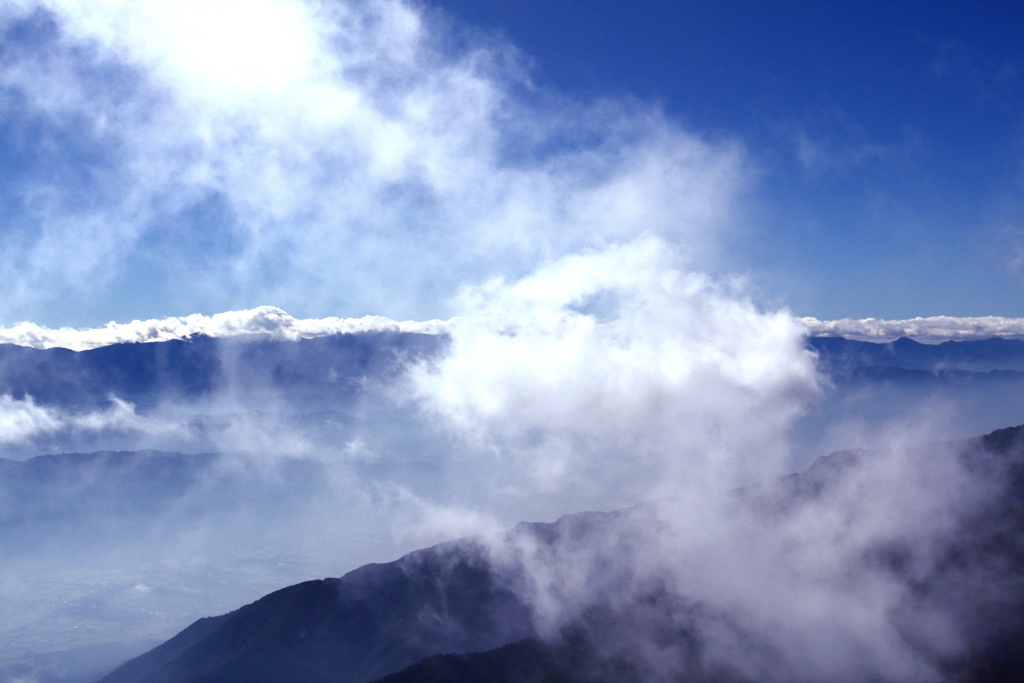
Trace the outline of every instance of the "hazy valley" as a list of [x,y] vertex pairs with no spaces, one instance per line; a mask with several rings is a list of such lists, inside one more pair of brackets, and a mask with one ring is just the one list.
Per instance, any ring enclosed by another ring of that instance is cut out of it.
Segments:
[[[473,497],[459,486],[453,450],[466,449],[410,403],[407,372],[447,352],[447,337],[413,334],[356,334],[293,342],[199,339],[109,346],[83,352],[5,347],[4,400],[37,421],[0,464],[0,535],[4,548],[4,669],[9,677],[32,675],[43,681],[84,680],[173,634],[195,619],[227,613],[271,591],[305,579],[340,575],[364,563],[388,561],[433,539],[485,530],[485,547],[511,545],[497,527],[590,509],[561,496],[496,501],[491,523],[416,519],[426,509],[416,495],[438,507]],[[810,449],[861,433],[860,447],[906,447],[862,438],[905,429],[926,405],[958,418],[943,425],[949,438],[983,432],[1020,412],[1024,342],[1003,340],[923,345],[906,340],[885,344],[812,337],[818,368],[831,382],[823,397],[791,429],[805,444],[790,455],[793,470],[811,469],[790,483],[812,481],[821,471]],[[461,640],[446,631],[415,647],[401,644],[418,628],[407,621],[384,627],[391,648],[405,652],[360,669],[322,665],[339,674],[331,680],[372,680],[433,654],[487,650],[525,638],[554,637],[593,611],[633,609],[637,606],[590,604],[543,630],[528,589],[529,567],[497,569],[519,616],[484,628],[472,625],[478,601],[454,578],[447,600],[465,600],[469,607],[450,617]],[[715,611],[712,596],[690,597],[685,585],[667,588],[651,576],[629,577],[623,585],[690,604]],[[691,510],[686,502],[665,502],[669,538],[689,526],[682,520],[722,501],[713,495]],[[646,525],[606,530],[588,532],[604,539],[573,551],[599,555],[608,539],[651,534]],[[805,484],[769,493],[772,507],[807,506]],[[666,638],[698,638],[700,629],[669,609]],[[343,613],[333,622],[372,638],[363,615]],[[569,675],[559,647],[536,655],[540,664]],[[439,608],[415,591],[401,603],[413,611]],[[880,553],[901,539],[869,538],[861,553]],[[588,666],[604,662],[604,647],[586,644]],[[624,559],[623,573],[657,573],[665,568],[637,567],[634,559]],[[283,658],[275,680],[300,680]],[[538,533],[557,546],[567,543],[541,525]],[[814,498],[814,506],[849,505],[849,501]],[[664,538],[648,538],[651,554],[666,546]],[[733,528],[733,511],[710,523]],[[496,549],[473,553],[483,567]],[[75,445],[119,450],[73,452]],[[26,457],[33,449],[69,452]],[[545,639],[518,647],[550,647]],[[251,670],[237,680],[257,680]],[[992,410],[992,396],[1006,396]],[[687,667],[712,666],[694,659]]]

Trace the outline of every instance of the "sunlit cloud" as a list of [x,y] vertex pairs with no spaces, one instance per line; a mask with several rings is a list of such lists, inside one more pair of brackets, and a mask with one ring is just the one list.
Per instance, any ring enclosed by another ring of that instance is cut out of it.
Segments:
[[362,3],[274,2],[30,2],[25,0],[3,12],[10,45],[0,57],[1,112],[16,127],[39,126],[48,144],[26,152],[24,175],[12,192],[17,235],[0,242],[0,267],[13,295],[5,298],[5,317],[36,317],[44,303],[69,299],[87,308],[105,297],[123,298],[126,281],[165,308],[221,310],[270,302],[302,315],[344,310],[408,317],[437,317],[459,285],[509,271],[524,273],[547,258],[648,233],[682,244],[694,255],[714,251],[714,234],[728,224],[734,199],[748,177],[742,149],[732,142],[710,143],[680,129],[652,107],[618,102],[577,103],[534,89],[512,47],[483,40],[456,51],[442,19],[395,0]]
[[674,250],[661,240],[649,238],[601,251],[564,257],[517,281],[497,280],[463,291],[459,316],[451,321],[451,353],[420,370],[416,377],[420,399],[481,452],[479,486],[518,487],[525,492],[557,492],[560,499],[625,502],[700,488],[724,491],[737,484],[780,472],[785,462],[784,432],[820,391],[812,353],[804,346],[804,330],[786,313],[762,313],[729,284],[686,271]]

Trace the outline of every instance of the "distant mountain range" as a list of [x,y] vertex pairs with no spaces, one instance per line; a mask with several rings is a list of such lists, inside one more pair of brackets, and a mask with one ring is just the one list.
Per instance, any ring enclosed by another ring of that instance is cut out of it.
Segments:
[[[186,339],[147,343],[114,344],[84,351],[57,348],[39,349],[0,343],[0,393],[20,399],[30,395],[38,404],[80,410],[108,405],[112,395],[146,410],[173,401],[194,402],[229,389],[258,409],[263,398],[276,397],[304,410],[330,409],[348,403],[369,381],[384,382],[399,375],[410,363],[438,355],[449,342],[445,335],[398,332],[364,332],[290,341],[222,339],[198,335]],[[999,339],[923,344],[905,338],[888,343],[854,341],[836,337],[811,337],[807,344],[819,354],[821,369],[832,377],[846,378],[873,373],[873,378],[888,373],[895,377],[1003,373],[1007,376],[1024,373],[1024,340]]]
[[[340,578],[308,582],[285,588],[226,615],[200,620],[164,644],[116,669],[100,683],[358,682],[425,683],[684,680],[688,681],[807,680],[780,654],[773,673],[753,677],[740,666],[710,655],[703,645],[709,631],[728,632],[772,661],[769,634],[749,630],[743,614],[707,599],[694,599],[658,581],[615,580],[621,591],[583,606],[553,630],[539,628],[530,594],[531,562],[513,550],[525,547],[581,558],[590,547],[607,573],[616,574],[627,555],[601,549],[608,539],[657,526],[657,506],[648,505],[612,513],[580,513],[551,524],[522,524],[494,545],[467,538],[414,552],[394,562],[364,566]],[[1015,427],[959,443],[922,445],[906,462],[923,471],[938,465],[937,452],[950,452],[959,466],[996,486],[975,505],[959,507],[947,531],[926,537],[894,533],[865,548],[849,572],[864,571],[905,585],[911,603],[898,603],[891,616],[898,632],[949,681],[975,682],[1024,680],[1024,503],[1024,427]],[[849,451],[821,458],[805,473],[738,490],[732,495],[737,514],[748,513],[770,525],[780,524],[816,504],[832,506],[831,498],[862,470],[893,455],[881,452]],[[958,649],[930,652],[927,637],[915,642],[915,629],[941,617],[953,620],[967,639]],[[660,657],[672,656],[673,677],[653,678],[643,650],[621,647],[640,633],[658,645]],[[858,680],[902,680],[882,674]],[[916,625],[912,616],[919,613],[933,616]]]
[[[0,459],[0,539],[6,572],[0,607],[9,612],[0,629],[5,657],[116,641],[118,624],[140,641],[167,633],[201,614],[230,609],[276,586],[344,569],[376,557],[395,556],[383,527],[357,505],[395,483],[411,491],[435,492],[450,483],[442,467],[444,440],[424,438],[416,415],[392,389],[410,363],[437,358],[449,341],[444,335],[388,331],[338,335],[293,341],[223,339],[201,336],[162,342],[111,345],[81,352],[0,345],[0,395],[52,411],[50,416],[95,415],[114,406],[114,398],[133,403],[139,416],[158,416],[170,406],[173,430],[119,436],[117,419],[104,429],[74,426],[6,441]],[[927,345],[904,339],[882,344],[834,338],[809,338],[828,386],[824,398],[792,430],[798,453],[819,454],[885,434],[878,426],[932,413],[946,434],[962,436],[1024,421],[1024,341],[996,339]],[[504,631],[485,628],[462,640],[445,630],[428,631],[418,646],[403,642],[413,613],[380,612],[380,625],[360,632],[374,643],[349,681],[400,675],[396,680],[442,680],[456,670],[464,679],[520,661],[527,663],[508,680],[545,671],[550,680],[570,680],[589,667],[617,667],[616,681],[638,675],[627,660],[609,663],[585,632],[593,623],[629,621],[599,608],[560,626],[561,641],[537,630],[528,599],[513,605],[529,572],[506,563],[492,580],[515,617]],[[513,547],[535,534],[558,547],[565,528],[617,529],[638,511],[606,517],[594,512],[553,525],[525,525],[510,537]],[[791,481],[792,490],[773,489],[767,508],[794,506],[854,456],[846,454],[819,461]],[[376,551],[341,567],[318,546],[349,533]],[[169,657],[156,667],[172,679],[183,671],[208,671],[212,660]],[[483,547],[467,541],[455,546],[474,571],[489,572]],[[145,570],[126,571],[114,580],[95,578],[119,561],[123,552]],[[422,577],[443,575],[444,561],[427,550],[420,555]],[[260,435],[270,434],[275,447],[303,440],[302,448],[262,457]],[[161,583],[169,557],[192,554],[209,565],[174,565]],[[675,604],[674,620],[687,597],[669,593],[658,604]],[[416,586],[401,588],[401,572],[391,574],[391,590],[417,592]],[[366,443],[371,457],[343,448]],[[449,594],[464,592],[456,572]],[[234,658],[233,645],[220,644],[217,651]],[[60,640],[66,633],[82,633],[82,640]],[[345,591],[346,577],[327,583]],[[443,590],[425,604],[442,605]],[[291,551],[306,553],[303,561],[288,559]],[[36,590],[55,602],[35,601]],[[0,661],[0,681],[8,670],[6,661]],[[229,447],[248,451],[243,455],[220,450]]]
[[[400,407],[384,393],[412,363],[435,356],[448,344],[445,336],[387,331],[337,335],[288,341],[217,338],[198,335],[181,340],[115,344],[82,351],[0,345],[0,406],[20,416],[9,424],[17,429],[0,432],[0,456],[22,459],[45,453],[84,452],[103,450],[150,450],[193,452],[270,448],[273,441],[276,453],[302,441],[306,453],[326,450],[351,438],[352,422],[358,418],[364,427],[376,414],[401,421]],[[299,438],[276,438],[285,432]]]
[[226,464],[224,456],[213,454],[187,454],[152,451],[105,451],[41,456],[22,461],[0,459],[0,541],[20,555],[38,543],[51,543],[61,537],[66,544],[86,535],[92,544],[103,531],[112,536],[151,526],[154,520],[167,520],[169,516],[184,526],[208,514],[224,515],[230,511],[254,508],[281,513],[324,488],[325,473],[323,463],[295,458],[278,460],[262,466],[262,472],[248,471]]
[[1024,341],[1016,339],[993,339],[925,344],[904,338],[886,343],[857,341],[836,337],[809,337],[807,345],[818,354],[818,369],[828,382],[823,399],[796,423],[790,438],[804,463],[819,454],[854,444],[881,446],[889,433],[901,431],[909,425],[956,439],[1024,421]]
[[812,337],[808,341],[810,347],[817,351],[822,362],[821,368],[832,375],[870,368],[886,368],[929,373],[958,372],[984,373],[996,371],[1013,372],[1024,372],[1024,340],[998,338],[968,341],[950,341],[938,344],[924,344],[905,338],[886,343],[879,343],[849,340],[841,337]]
[[444,336],[401,332],[364,332],[290,341],[223,339],[197,335],[186,339],[159,342],[114,344],[84,351],[72,351],[60,348],[40,349],[0,343],[0,394],[9,394],[18,400],[30,395],[38,404],[79,410],[106,406],[112,395],[146,410],[167,402],[193,402],[228,390],[257,408],[265,398],[284,399],[296,406],[343,405],[352,399],[367,379],[384,381],[401,372],[411,362],[437,353],[447,342]]
[[[28,401],[45,410],[59,410],[67,419],[51,429],[42,429],[2,444],[0,455],[22,459],[43,453],[106,450],[216,451],[238,447],[239,435],[287,431],[300,435],[309,448],[323,450],[352,438],[352,426],[377,419],[380,425],[411,422],[390,390],[412,364],[440,357],[449,342],[447,335],[387,331],[343,334],[291,341],[195,336],[180,340],[109,345],[84,351],[0,345],[0,400]],[[945,410],[943,424],[949,439],[986,431],[1024,420],[1024,340],[995,339],[925,344],[903,338],[889,343],[863,342],[834,337],[811,337],[806,344],[818,354],[818,367],[830,384],[822,400],[794,427],[793,440],[802,465],[820,453],[844,447],[884,424],[919,419],[920,408]],[[140,425],[111,415],[98,421],[85,418],[117,407],[116,401],[130,403],[134,414],[150,420]],[[373,429],[374,438],[387,438],[392,429]]]

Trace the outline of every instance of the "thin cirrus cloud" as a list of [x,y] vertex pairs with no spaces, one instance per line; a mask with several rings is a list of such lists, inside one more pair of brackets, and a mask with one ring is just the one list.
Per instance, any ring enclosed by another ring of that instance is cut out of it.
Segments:
[[[695,256],[711,248],[748,176],[742,148],[732,142],[710,143],[682,130],[652,107],[626,102],[578,103],[534,89],[514,47],[478,36],[456,41],[444,18],[397,0],[351,3],[287,0],[157,3],[22,1],[0,12],[7,44],[0,57],[3,116],[23,142],[8,188],[12,231],[0,244],[0,274],[13,285],[3,313],[8,320],[44,316],[47,303],[70,301],[99,317],[105,298],[152,317],[154,309],[228,310],[270,301],[304,315],[349,310],[405,317],[437,317],[460,284],[511,271],[521,274],[549,258],[650,233],[683,244]],[[142,302],[126,298],[127,283],[147,294]]]
[[31,396],[16,398],[9,394],[2,394],[0,398],[0,446],[5,447],[31,442],[32,440],[62,432],[71,433],[96,433],[113,430],[161,435],[165,437],[183,433],[185,429],[181,425],[153,417],[142,416],[136,413],[135,406],[112,396],[111,405],[105,410],[86,413],[67,413],[58,409],[37,404]]

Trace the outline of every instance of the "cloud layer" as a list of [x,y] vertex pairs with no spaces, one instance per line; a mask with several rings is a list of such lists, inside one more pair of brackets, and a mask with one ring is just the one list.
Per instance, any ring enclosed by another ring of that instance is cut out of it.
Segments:
[[0,342],[36,348],[65,348],[78,351],[120,343],[153,342],[187,338],[198,334],[221,338],[285,340],[308,339],[337,334],[386,331],[438,334],[444,333],[449,325],[444,321],[398,322],[379,316],[366,316],[362,318],[348,318],[296,319],[277,307],[263,306],[254,309],[221,313],[210,316],[195,314],[187,316],[122,323],[111,322],[101,328],[81,329],[67,327],[52,329],[26,322],[0,329]]
[[683,270],[679,255],[661,240],[648,238],[603,250],[564,257],[517,281],[496,280],[461,293],[459,316],[451,320],[449,354],[415,374],[418,399],[468,444],[472,460],[458,467],[462,476],[475,483],[467,488],[498,500],[505,496],[533,500],[550,495],[566,513],[566,500],[578,508],[626,505],[642,499],[705,489],[720,490],[785,471],[785,431],[818,394],[814,356],[804,345],[803,330],[788,314],[761,312],[729,284]]
[[[120,343],[136,343],[184,339],[197,334],[221,338],[285,340],[307,339],[338,334],[385,331],[431,334],[448,334],[454,320],[397,321],[381,316],[365,316],[361,318],[343,318],[333,317],[297,319],[278,307],[261,306],[253,309],[230,311],[207,316],[202,314],[118,323],[113,321],[99,328],[50,328],[27,321],[0,329],[0,342],[35,348],[65,348],[78,351]],[[1024,319],[996,317],[992,316],[964,318],[942,316],[907,320],[849,319],[826,321],[805,317],[795,319],[812,336],[834,336],[873,342],[886,342],[902,337],[908,337],[925,343],[994,338],[1024,339]],[[596,297],[592,302],[609,304],[612,299]],[[478,291],[494,290],[493,282]],[[691,274],[697,281],[704,277]],[[461,301],[467,304],[465,293]]]
[[804,317],[799,319],[812,336],[834,336],[857,340],[875,342],[889,342],[904,336],[925,343],[984,339],[995,337],[1014,339],[1024,339],[1024,319],[992,316],[968,317],[935,316],[898,320],[884,320],[872,318],[824,321],[811,317]]
[[106,410],[79,414],[67,414],[58,409],[37,405],[31,396],[19,400],[8,394],[2,394],[0,398],[0,448],[27,442],[35,438],[46,437],[61,432],[94,432],[115,431],[142,432],[165,437],[174,436],[183,432],[185,427],[162,420],[138,415],[133,405],[111,396],[111,407]]

